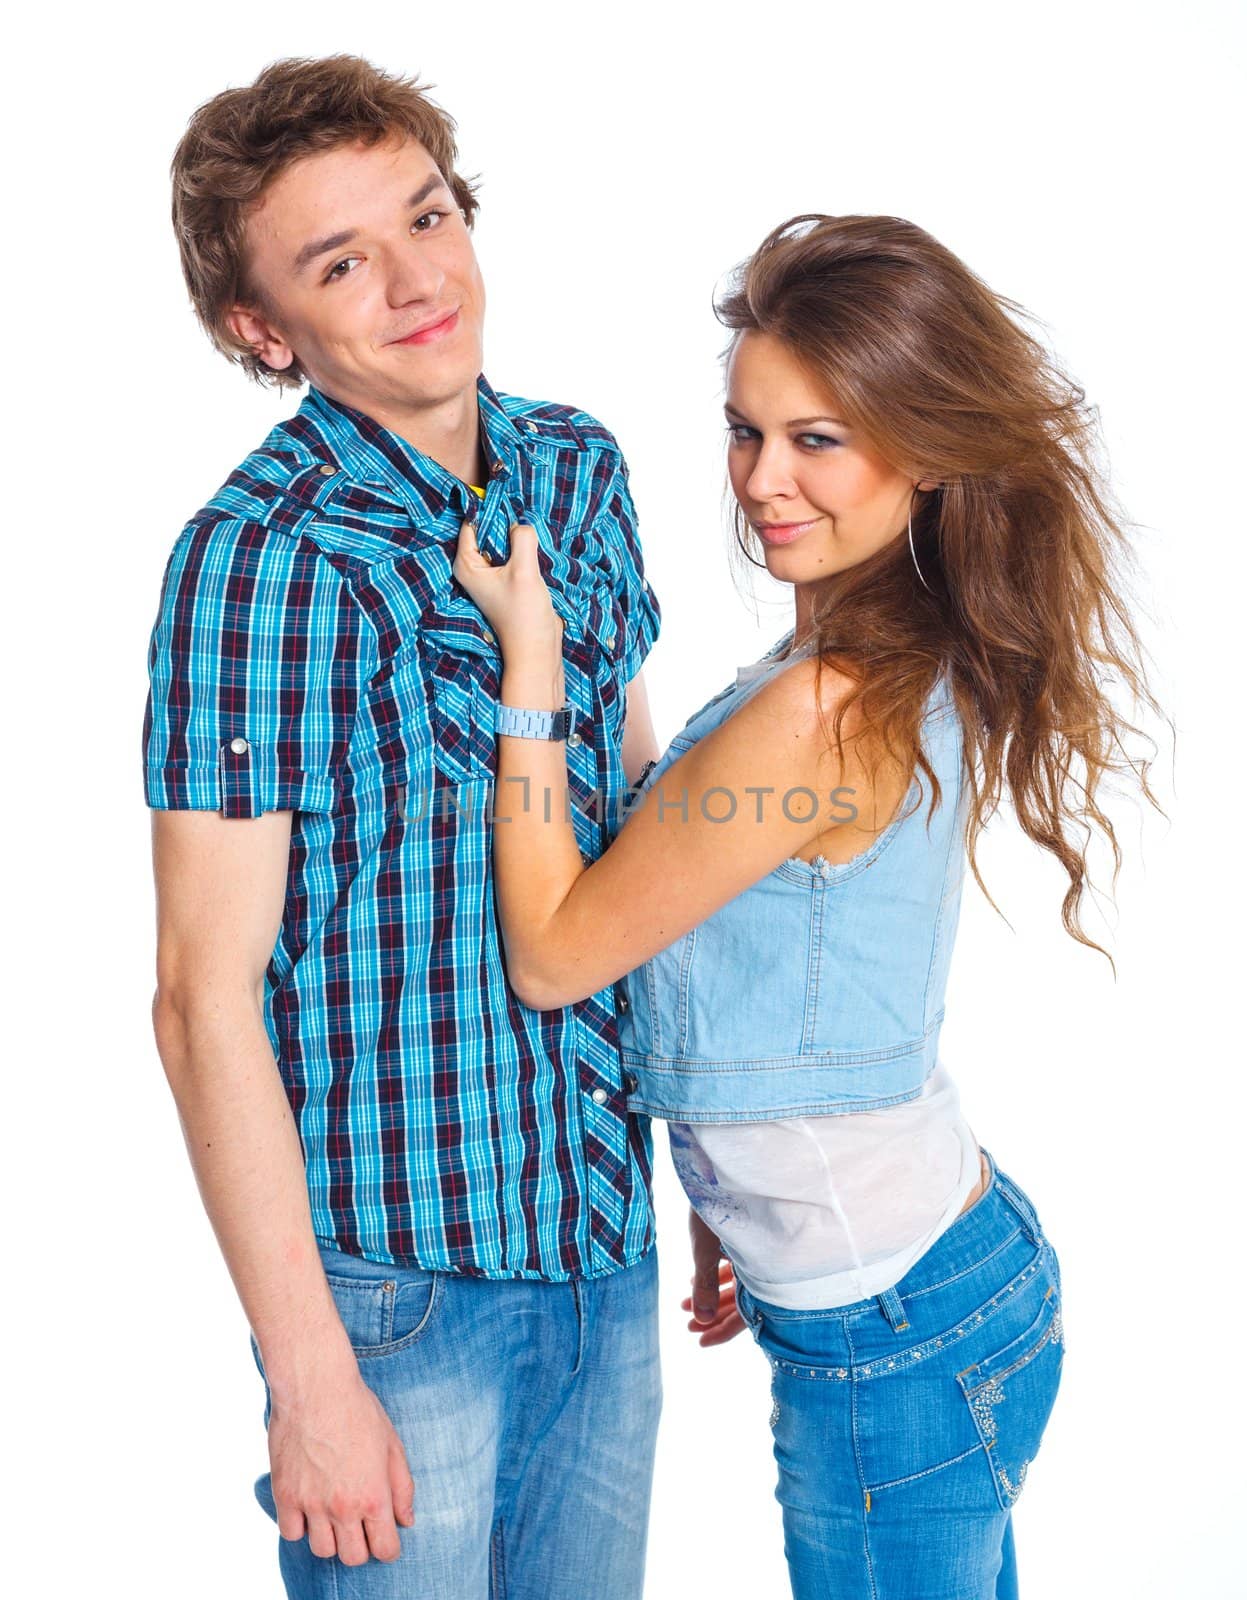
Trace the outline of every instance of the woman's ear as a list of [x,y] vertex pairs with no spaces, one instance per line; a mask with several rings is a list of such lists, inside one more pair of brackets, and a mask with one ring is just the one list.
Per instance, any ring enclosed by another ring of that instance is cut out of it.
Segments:
[[937,489],[942,488],[943,484],[938,480],[934,479],[921,479],[915,486],[919,491],[928,492]]

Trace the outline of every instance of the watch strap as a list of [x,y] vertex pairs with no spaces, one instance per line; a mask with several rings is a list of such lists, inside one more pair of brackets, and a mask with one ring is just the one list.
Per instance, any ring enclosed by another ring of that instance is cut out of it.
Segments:
[[497,704],[495,716],[495,733],[511,736],[555,740],[566,739],[572,727],[572,708],[568,703],[557,711],[518,708]]

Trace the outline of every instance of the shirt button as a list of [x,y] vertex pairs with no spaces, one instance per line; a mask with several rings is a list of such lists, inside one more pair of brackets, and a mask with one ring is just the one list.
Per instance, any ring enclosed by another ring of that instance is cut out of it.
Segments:
[[492,644],[495,642],[495,636],[493,632],[487,629],[482,631],[484,632],[482,636],[485,642]]
[[583,742],[582,736],[577,733],[572,733],[568,736],[567,743],[570,747],[579,747]]
[[635,1093],[638,1087],[638,1079],[633,1073],[627,1073],[624,1077],[624,1084],[626,1091],[630,1094]]
[[491,467],[490,476],[495,479],[505,476],[507,469],[505,463],[498,461]]
[[321,475],[328,476],[333,475],[337,468],[330,464],[326,464],[321,466],[319,470]]
[[229,747],[232,753],[239,755],[247,752],[249,748],[248,741],[244,738],[239,737],[231,740]]
[[609,1098],[608,1091],[600,1087],[593,1091],[591,1097],[595,1104],[601,1106],[606,1104]]
[[628,996],[624,993],[619,993],[616,997],[617,1010],[622,1013],[627,1013],[630,1008],[630,1002]]

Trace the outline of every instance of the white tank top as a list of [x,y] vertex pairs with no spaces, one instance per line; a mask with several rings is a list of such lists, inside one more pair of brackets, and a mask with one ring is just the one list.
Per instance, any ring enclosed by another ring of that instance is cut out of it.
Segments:
[[719,1239],[738,1279],[758,1300],[795,1309],[829,1309],[869,1298],[896,1284],[956,1218],[981,1176],[978,1142],[960,1112],[958,1091],[941,1060],[916,1098],[878,1111],[733,1124],[667,1124],[673,1162],[691,1204]]
[[[954,1221],[982,1176],[978,1141],[962,1115],[958,1093],[942,1057],[917,1097],[878,1111],[728,1124],[667,1124],[673,1162],[691,1204],[719,1239],[739,1281],[759,1300],[794,1309],[829,1309],[869,1298],[896,1284]],[[766,666],[766,660],[738,670],[741,683]]]

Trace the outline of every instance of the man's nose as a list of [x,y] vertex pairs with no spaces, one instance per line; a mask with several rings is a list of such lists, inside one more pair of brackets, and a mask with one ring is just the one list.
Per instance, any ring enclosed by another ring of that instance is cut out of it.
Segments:
[[399,307],[414,301],[435,300],[443,285],[444,275],[437,263],[416,248],[396,253],[387,260],[386,295],[391,305]]

